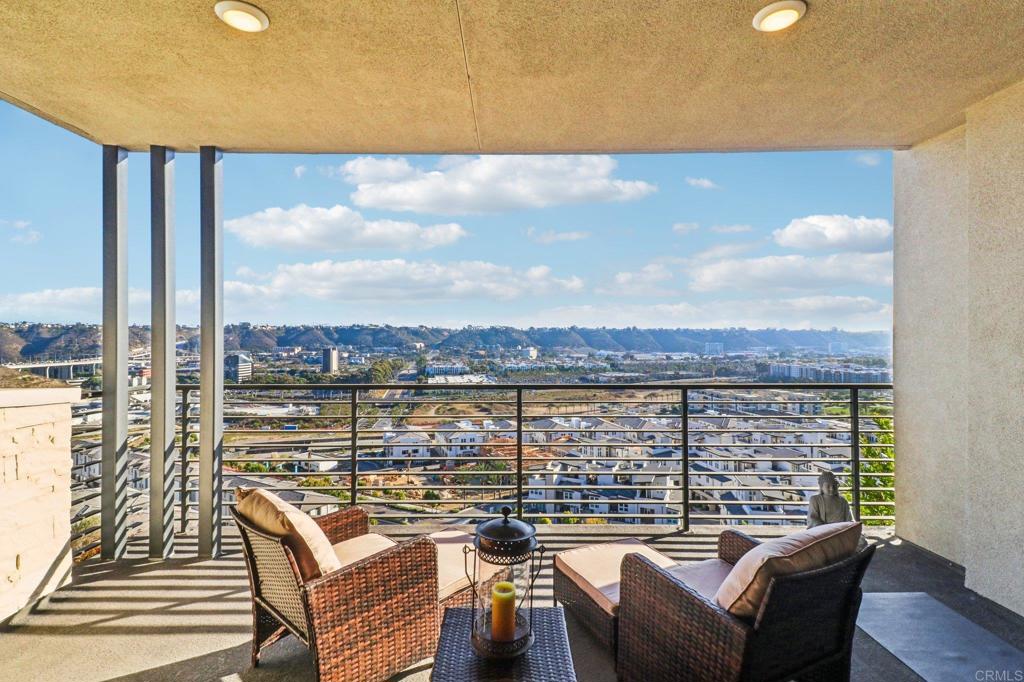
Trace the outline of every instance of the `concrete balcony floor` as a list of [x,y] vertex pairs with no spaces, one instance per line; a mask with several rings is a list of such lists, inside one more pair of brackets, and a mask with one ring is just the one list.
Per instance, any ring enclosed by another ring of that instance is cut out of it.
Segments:
[[[225,555],[218,560],[195,560],[195,538],[178,537],[179,556],[164,563],[145,559],[145,542],[131,542],[130,558],[121,562],[90,561],[76,568],[73,584],[57,592],[31,612],[22,615],[0,633],[0,681],[92,681],[147,682],[156,680],[244,682],[315,680],[311,657],[293,638],[286,638],[266,653],[259,669],[249,669],[251,618],[247,578],[234,528],[226,528]],[[1017,647],[1024,648],[1024,620],[964,588],[962,574],[948,564],[891,536],[890,532],[871,529],[869,537],[879,548],[864,581],[866,592],[925,592]],[[551,553],[577,545],[629,536],[642,538],[679,561],[714,557],[718,527],[698,527],[692,534],[666,533],[663,527],[598,525],[541,527],[542,540]],[[859,629],[854,648],[853,679],[863,681],[918,680],[918,676]],[[600,682],[615,680],[611,654],[600,647],[569,617],[569,634],[579,680]],[[537,584],[540,603],[550,603],[552,579],[549,559]],[[421,682],[429,679],[429,660],[395,678],[403,682]],[[373,529],[402,539],[423,532],[423,527],[378,526]],[[756,529],[751,534],[762,537],[781,533],[773,529]]]

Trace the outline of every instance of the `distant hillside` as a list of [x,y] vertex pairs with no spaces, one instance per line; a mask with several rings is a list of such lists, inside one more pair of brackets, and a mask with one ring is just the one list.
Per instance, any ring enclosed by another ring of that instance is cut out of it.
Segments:
[[[101,352],[101,329],[100,325],[74,324],[58,324],[24,323],[22,324],[0,324],[0,362],[15,362],[21,360],[37,358],[59,358],[99,356]],[[131,348],[146,347],[149,343],[149,327],[133,326],[129,330],[129,343]]]
[[[889,347],[891,336],[885,332],[849,332],[838,330],[734,329],[640,328],[607,328],[555,327],[522,329],[498,326],[455,329],[422,326],[400,327],[385,325],[317,325],[271,326],[243,323],[225,326],[225,349],[267,352],[278,346],[301,346],[307,348],[350,346],[361,349],[389,347],[407,349],[419,343],[431,349],[458,351],[495,347],[535,346],[543,352],[561,348],[582,351],[683,352],[703,352],[707,343],[722,343],[726,352],[768,347],[782,350],[800,348],[827,349],[829,343],[846,343],[850,349]],[[101,338],[99,325],[0,324],[0,363],[38,357],[79,357],[99,354]],[[133,326],[130,331],[131,348],[143,347],[149,343],[149,327]],[[199,332],[193,327],[179,327],[180,338],[193,338]]]

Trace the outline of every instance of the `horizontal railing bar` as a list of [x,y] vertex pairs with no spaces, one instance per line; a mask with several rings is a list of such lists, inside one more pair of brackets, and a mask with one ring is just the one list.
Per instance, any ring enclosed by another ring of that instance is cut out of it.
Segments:
[[[226,409],[232,406],[245,405],[281,405],[285,404],[294,405],[339,405],[350,406],[350,399],[342,399],[288,398],[289,397],[269,398],[249,398],[233,397],[229,398],[225,396],[224,408]],[[366,404],[362,399],[359,404]],[[198,403],[189,402],[193,405],[197,405]]]
[[[362,492],[373,491],[409,490],[426,491],[444,491],[448,490],[465,491],[493,491],[497,490],[512,491],[516,490],[516,485],[511,484],[483,484],[455,486],[450,485],[446,486],[421,486],[404,484],[400,485],[375,485],[371,486],[359,485],[357,489]],[[313,489],[315,488],[304,488],[302,489]]]
[[[572,464],[583,463],[588,463],[608,460],[600,457],[592,458],[554,457],[547,458],[538,457],[524,457],[523,461],[541,464],[548,463],[568,463]],[[652,462],[681,465],[684,460],[678,457],[668,458],[657,458],[631,457],[629,458],[614,458],[614,462]],[[627,472],[619,470],[589,472],[594,474],[609,475],[619,475]],[[649,475],[670,475],[663,472],[645,472]],[[566,475],[566,472],[551,472],[545,475]],[[534,466],[529,472],[535,473],[541,470]],[[672,469],[671,475],[678,475],[679,469]]]
[[695,456],[690,455],[689,460],[692,462],[768,462],[778,461],[791,462],[797,461],[812,462],[836,462],[851,463],[850,457],[803,457],[799,456],[791,457],[749,457],[740,455],[728,456],[707,457]]
[[[529,485],[523,489],[527,491],[534,490],[556,490],[569,491],[578,488],[579,494],[585,494],[596,491],[621,490],[645,490],[668,491],[678,491],[682,488],[678,485],[610,485],[606,484],[582,486],[542,485]],[[658,501],[660,504],[664,501]],[[524,503],[526,499],[524,496]]]
[[[224,414],[224,420],[268,420],[281,421],[304,420],[337,420],[350,422],[352,418],[348,415],[234,415]],[[358,416],[359,419],[364,419],[364,416]]]
[[[794,450],[805,449],[849,449],[852,444],[842,443],[816,444],[793,444],[777,443],[773,444],[747,443],[694,443],[691,438],[690,449],[730,449],[734,448],[761,449],[777,449],[781,448]],[[892,444],[861,443],[861,448],[893,448]]]
[[101,532],[101,526],[97,526],[89,527],[89,529],[71,534],[69,541],[73,542],[86,536]]
[[[422,384],[406,382],[375,384],[300,384],[296,385],[252,383],[238,384],[224,384],[225,393],[232,392],[264,390],[339,390],[344,391],[359,390],[363,391],[398,390],[433,391],[477,391],[492,392],[521,390],[528,391],[606,391],[610,390],[631,391],[678,391],[685,388],[691,390],[795,390],[848,391],[852,389],[867,390],[892,390],[893,383],[771,383],[741,382],[722,384],[691,382],[687,383],[662,383],[554,384],[532,383],[496,384]],[[195,384],[177,384],[177,390],[197,391],[199,386]]]
[[238,435],[249,434],[253,435],[262,434],[288,434],[290,435],[311,433],[328,434],[347,434],[350,430],[334,429],[284,429],[280,428],[276,429],[232,429],[224,428],[224,436],[233,434]]
[[359,406],[366,405],[390,405],[394,404],[411,405],[506,405],[513,406],[517,404],[514,400],[503,400],[484,398],[473,400],[448,400],[441,398],[432,399],[426,398],[414,398],[378,399],[360,398],[358,402]]
[[800,404],[823,405],[847,405],[851,404],[851,399],[831,400],[791,400],[769,399],[758,399],[754,398],[746,399],[740,399],[725,397],[716,399],[711,398],[701,399],[692,399],[688,401],[690,405],[697,405],[704,404],[715,405],[720,404],[743,405],[748,404],[752,405],[771,404]]
[[[101,541],[96,541],[85,546],[73,550],[73,556],[79,556],[82,554],[98,547],[101,545]],[[96,530],[99,530],[98,526]]]
[[406,420],[428,420],[442,422],[455,422],[467,420],[485,420],[504,419],[513,420],[518,416],[515,414],[490,414],[448,415],[429,415],[399,414],[363,415],[359,415],[361,420],[378,420],[389,419],[405,421]]
[[753,501],[731,500],[723,500],[716,498],[711,499],[691,499],[689,502],[690,506],[745,506],[776,507],[781,506],[804,507],[809,505],[809,502],[805,500],[786,500],[782,501],[760,500]]
[[96,466],[101,466],[101,461],[95,461],[97,462],[85,463],[71,466],[71,471],[79,470],[88,468]]
[[[754,491],[758,492],[765,491],[817,492],[818,488],[814,486],[784,486],[780,485],[776,486],[700,486],[691,484],[689,490],[707,490],[730,491]],[[883,492],[892,492],[895,488],[867,488],[861,487],[862,491],[867,490]],[[853,487],[847,486],[839,486],[839,492],[851,492]]]
[[[226,452],[229,449],[279,447],[284,448],[288,447],[295,448],[300,447],[304,449],[323,448],[337,449],[343,447],[347,450],[348,444],[348,438],[341,439],[324,438],[322,439],[314,439],[307,443],[291,443],[287,441],[260,441],[241,443],[225,443],[224,448]],[[190,445],[189,450],[196,450],[198,446]],[[375,447],[379,449],[381,445],[377,444]]]
[[[719,413],[713,414],[689,412],[688,417],[691,422],[695,420],[726,419],[744,419],[748,420],[752,417],[760,417],[766,420],[802,420],[814,422],[821,421],[828,421],[849,420],[852,415],[848,414],[832,415],[801,415],[783,414],[761,415],[746,413],[731,413],[727,414]],[[861,421],[870,421],[872,417],[860,415]]]
[[[692,506],[770,506],[774,507],[779,506],[808,506],[809,502],[805,500],[781,501],[760,500],[752,501],[743,501],[721,500],[716,498],[711,500],[706,499],[698,500],[691,499],[688,503]],[[895,506],[895,502],[880,501],[867,503],[862,500],[862,505],[893,507]]]
[[741,525],[743,521],[752,520],[756,521],[765,520],[796,521],[807,521],[805,516],[779,514],[746,514],[742,515],[704,514],[696,514],[691,511],[691,522],[703,520],[727,520],[739,522]]

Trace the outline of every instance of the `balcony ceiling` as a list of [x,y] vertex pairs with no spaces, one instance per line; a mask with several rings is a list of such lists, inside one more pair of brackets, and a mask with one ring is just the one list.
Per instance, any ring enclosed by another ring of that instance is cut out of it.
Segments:
[[768,0],[457,0],[256,0],[272,21],[266,33],[244,34],[228,27],[214,16],[213,1],[35,0],[31,2],[0,2],[0,97],[93,140],[138,149],[161,143],[187,152],[209,143],[231,151],[430,153],[742,150],[905,147],[962,123],[965,107],[1024,77],[1024,0],[809,0],[809,12],[796,26],[775,35],[754,32],[751,17]]

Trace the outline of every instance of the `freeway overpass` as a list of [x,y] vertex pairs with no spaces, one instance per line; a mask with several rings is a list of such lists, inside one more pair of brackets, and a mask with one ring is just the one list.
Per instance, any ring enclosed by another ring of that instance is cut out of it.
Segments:
[[6,363],[4,367],[20,371],[30,371],[51,378],[57,378],[67,380],[75,377],[75,368],[79,368],[79,374],[84,373],[89,376],[96,374],[97,369],[102,366],[102,357],[61,360],[33,361],[17,363]]

